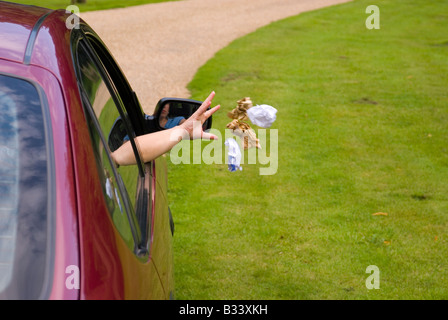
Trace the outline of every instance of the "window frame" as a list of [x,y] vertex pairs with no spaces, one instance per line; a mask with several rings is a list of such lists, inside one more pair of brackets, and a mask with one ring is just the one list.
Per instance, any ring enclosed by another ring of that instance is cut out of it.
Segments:
[[[104,44],[89,28],[82,26],[72,39],[72,51],[75,70],[77,76],[78,86],[84,106],[84,110],[93,121],[109,159],[113,165],[111,153],[107,139],[103,133],[97,117],[84,90],[83,85],[78,77],[80,72],[78,60],[79,45],[84,46],[87,53],[98,70],[102,79],[106,85],[109,92],[130,136],[132,146],[137,162],[138,172],[135,208],[131,207],[128,191],[118,171],[118,166],[112,166],[119,190],[125,202],[125,206],[129,221],[134,237],[135,248],[134,253],[145,261],[149,258],[152,234],[152,196],[151,184],[152,176],[151,167],[152,163],[143,163],[140,156],[139,150],[134,140],[136,136],[146,133],[143,114],[139,102],[117,64]],[[130,106],[125,106],[123,99],[130,102]]]
[[[55,257],[56,223],[56,182],[55,159],[54,143],[51,116],[47,96],[44,89],[35,81],[18,75],[0,71],[0,75],[12,78],[26,82],[32,86],[36,91],[40,104],[40,109],[42,113],[42,126],[44,130],[43,139],[45,144],[46,160],[46,182],[45,186],[46,190],[46,218],[47,216],[46,226],[47,226],[45,251],[46,251],[44,271],[41,283],[39,296],[31,298],[32,299],[47,299],[50,295],[52,289]],[[0,292],[0,299],[30,299],[29,297],[20,296],[16,297],[10,297],[10,293],[8,290],[10,284],[4,291]],[[19,255],[15,254],[13,259],[16,265],[23,265],[23,261],[19,260]],[[12,294],[22,294],[23,290],[12,289]],[[17,270],[14,270],[12,279],[17,281]],[[25,292],[28,294],[29,290]]]

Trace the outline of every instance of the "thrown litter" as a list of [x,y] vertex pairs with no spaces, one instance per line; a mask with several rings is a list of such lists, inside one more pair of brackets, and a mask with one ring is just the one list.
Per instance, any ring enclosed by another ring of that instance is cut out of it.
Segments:
[[258,105],[251,108],[247,110],[247,115],[252,123],[260,127],[265,128],[269,128],[276,119],[276,116],[277,110],[273,107],[269,105],[263,104],[262,105]]
[[242,168],[240,164],[241,162],[241,153],[240,148],[236,140],[232,138],[228,138],[225,142],[225,145],[228,146],[228,167],[229,171],[233,172],[238,170],[242,170]]

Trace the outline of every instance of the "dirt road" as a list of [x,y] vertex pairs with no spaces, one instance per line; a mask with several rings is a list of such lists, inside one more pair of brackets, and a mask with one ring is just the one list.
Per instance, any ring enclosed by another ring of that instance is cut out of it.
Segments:
[[131,85],[137,93],[145,113],[151,114],[158,100],[164,96],[188,98],[189,93],[186,87],[198,69],[218,51],[234,40],[272,22],[303,12],[350,1],[351,0],[182,0],[184,1],[166,2],[112,10],[81,13],[81,17],[92,26],[104,41],[124,71]]

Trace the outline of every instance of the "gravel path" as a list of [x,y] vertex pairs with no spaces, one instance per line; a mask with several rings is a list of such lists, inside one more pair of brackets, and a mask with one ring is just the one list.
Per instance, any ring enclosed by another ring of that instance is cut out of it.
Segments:
[[81,13],[81,18],[91,25],[104,41],[120,65],[138,96],[145,112],[151,114],[158,100],[163,97],[175,97],[188,98],[190,94],[186,88],[198,69],[218,51],[234,40],[274,21],[326,6],[347,2],[351,0],[185,0],[144,5],[119,9]]

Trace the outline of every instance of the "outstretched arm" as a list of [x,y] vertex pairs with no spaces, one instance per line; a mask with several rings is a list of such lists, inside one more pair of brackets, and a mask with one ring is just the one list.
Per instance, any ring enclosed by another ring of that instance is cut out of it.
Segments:
[[[184,139],[217,139],[218,137],[202,130],[202,124],[215,112],[221,107],[218,105],[213,108],[208,110],[215,95],[213,91],[202,104],[195,113],[178,126],[168,129],[136,137],[136,143],[139,147],[144,162],[148,162],[171,150],[177,143]],[[136,164],[136,160],[129,140],[118,149],[112,153],[112,157],[116,164],[124,166]]]

